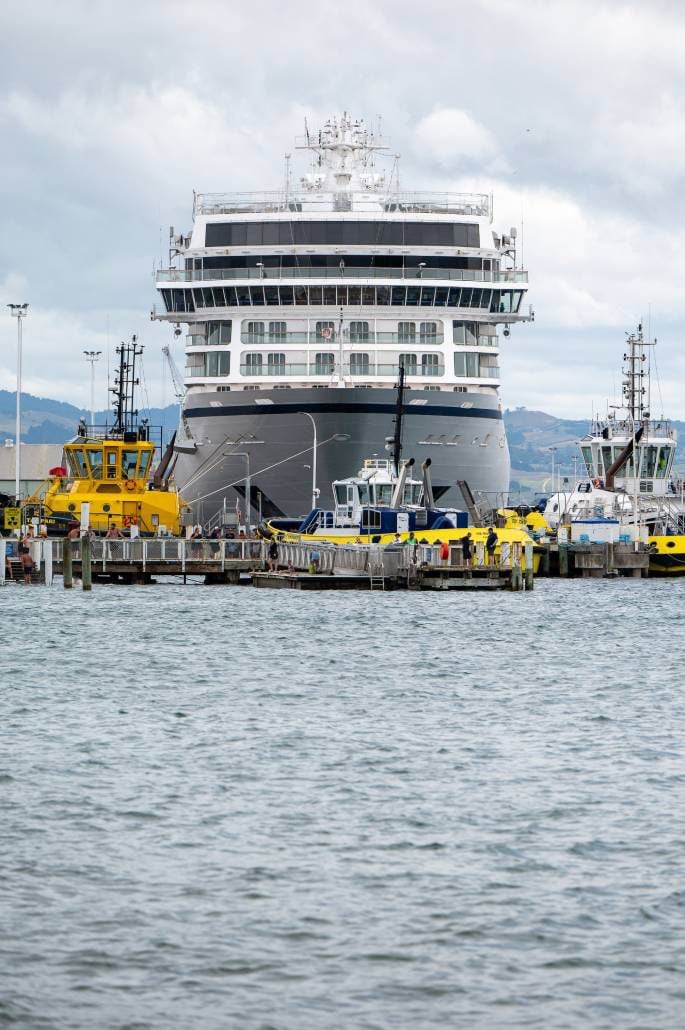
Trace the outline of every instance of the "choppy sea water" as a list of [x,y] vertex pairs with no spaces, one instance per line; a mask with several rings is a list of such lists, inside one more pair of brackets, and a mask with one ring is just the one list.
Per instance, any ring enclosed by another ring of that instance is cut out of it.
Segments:
[[684,585],[676,582],[538,582],[533,594],[315,594],[205,586],[97,587],[91,593],[9,585],[0,594],[0,1026],[35,1028],[166,1028],[312,1030],[322,1028],[545,1027],[681,1027],[685,1022],[685,818]]

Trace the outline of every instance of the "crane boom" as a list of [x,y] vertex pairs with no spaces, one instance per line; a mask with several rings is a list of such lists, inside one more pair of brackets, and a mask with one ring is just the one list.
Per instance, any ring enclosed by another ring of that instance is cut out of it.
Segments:
[[172,356],[168,345],[162,346],[162,353],[166,359],[172,382],[174,393],[180,404],[185,397],[186,389],[181,374]]

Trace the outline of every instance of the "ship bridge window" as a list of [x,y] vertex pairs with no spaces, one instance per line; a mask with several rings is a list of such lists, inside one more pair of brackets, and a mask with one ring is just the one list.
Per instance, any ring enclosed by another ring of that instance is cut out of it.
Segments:
[[590,446],[582,446],[581,451],[583,459],[587,472],[589,476],[593,476],[592,451]]
[[391,305],[396,306],[405,306],[406,302],[406,287],[402,286],[393,286],[391,289]]
[[643,457],[642,462],[641,475],[646,478],[652,478],[655,476],[658,447],[654,445],[649,445],[643,448]]
[[426,287],[424,286],[421,291],[421,300],[420,302],[421,306],[433,306],[435,297],[435,287]]
[[374,486],[375,496],[375,503],[379,505],[390,505],[392,500],[392,495],[393,489],[392,484],[377,484]]
[[140,463],[138,473],[139,478],[146,478],[151,460],[152,456],[152,451],[146,450],[140,454]]
[[103,458],[101,449],[95,450],[87,450],[86,453],[90,470],[90,474],[94,479],[98,479],[102,478],[102,464]]
[[601,448],[601,452],[604,469],[604,474],[605,474],[613,462],[612,448],[609,446],[604,446]]
[[406,484],[404,491],[404,504],[413,505],[418,505],[420,501],[422,486],[418,483],[413,484]]
[[236,289],[237,298],[239,306],[250,306],[251,302],[250,297],[250,289],[246,286],[237,286]]
[[336,484],[334,488],[335,489],[336,501],[338,505],[347,505],[347,485],[341,484]]
[[211,247],[290,245],[325,245],[430,246],[479,247],[479,224],[441,222],[397,221],[341,221],[278,220],[280,221],[211,223],[206,226],[204,246]]
[[81,474],[80,471],[79,464],[76,459],[75,454],[70,450],[66,450],[66,456],[70,477],[77,477]]
[[138,450],[124,450],[122,453],[122,477],[125,479],[134,479],[135,477],[138,454]]
[[658,478],[665,478],[667,475],[670,467],[671,455],[671,448],[667,446],[661,446],[659,457],[657,464],[657,471],[656,473]]

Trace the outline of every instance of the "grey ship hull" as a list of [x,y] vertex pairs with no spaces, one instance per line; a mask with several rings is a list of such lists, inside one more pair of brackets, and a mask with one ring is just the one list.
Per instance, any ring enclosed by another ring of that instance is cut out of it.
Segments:
[[[184,417],[197,449],[189,452],[180,441],[174,475],[185,502],[193,504],[196,519],[207,522],[224,504],[233,511],[239,498],[241,511],[245,512],[246,457],[236,452],[249,452],[254,523],[260,506],[264,516],[305,514],[311,509],[313,429],[308,413],[315,419],[317,434],[317,485],[320,491],[318,507],[333,508],[332,481],[356,474],[367,457],[387,457],[385,438],[392,435],[396,398],[395,390],[338,388],[193,393],[186,401]],[[432,478],[439,506],[466,507],[456,481],[466,480],[474,493],[491,494],[492,505],[501,504],[509,485],[510,459],[498,398],[494,395],[407,390],[405,396],[402,439],[404,458],[414,457],[418,467],[425,458],[432,458]]]

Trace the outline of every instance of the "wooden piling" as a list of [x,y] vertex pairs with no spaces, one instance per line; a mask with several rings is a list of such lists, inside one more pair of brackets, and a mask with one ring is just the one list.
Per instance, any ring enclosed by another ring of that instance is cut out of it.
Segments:
[[534,587],[534,550],[532,541],[525,543],[525,568],[524,577],[523,577],[526,590],[532,590]]
[[84,591],[90,591],[92,588],[92,565],[91,556],[92,552],[91,545],[91,540],[87,535],[81,538],[81,561],[82,587]]
[[72,552],[71,541],[69,537],[65,537],[62,542],[62,556],[63,578],[63,584],[65,589],[71,589],[73,586],[73,575]]

